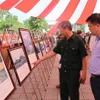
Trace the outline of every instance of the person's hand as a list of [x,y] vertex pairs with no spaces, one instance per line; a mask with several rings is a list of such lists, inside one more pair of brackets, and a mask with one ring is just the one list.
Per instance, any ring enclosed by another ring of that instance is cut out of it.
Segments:
[[35,68],[41,61],[42,60],[38,60],[32,63],[34,66]]
[[80,81],[79,79],[80,83],[84,84],[86,80],[86,72],[83,70],[81,70],[80,73]]

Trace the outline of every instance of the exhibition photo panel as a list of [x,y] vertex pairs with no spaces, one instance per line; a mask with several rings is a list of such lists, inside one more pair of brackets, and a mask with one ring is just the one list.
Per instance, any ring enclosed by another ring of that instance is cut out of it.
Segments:
[[4,62],[1,52],[0,53],[0,100],[4,100],[13,92],[14,88],[15,88],[9,73],[7,68]]
[[39,42],[35,42],[36,52],[37,53],[39,58],[43,57],[42,56],[42,52],[40,47]]
[[46,40],[46,39],[42,42],[44,42],[44,45],[47,53],[48,52],[50,51],[49,45]]
[[47,42],[51,51],[52,48],[52,43],[51,43],[49,38],[47,38]]
[[21,84],[26,78],[29,74],[30,73],[30,69],[27,61],[27,58],[26,58],[24,50],[22,46],[18,47],[10,49],[9,48],[9,53],[14,66],[14,70],[18,80],[19,84],[20,86]]
[[32,69],[34,66],[32,63],[38,60],[37,59],[37,58],[34,46],[32,40],[30,31],[28,29],[24,29],[20,28],[19,31],[21,37],[24,47],[25,51],[27,54],[31,67]]
[[44,55],[46,55],[46,51],[43,41],[40,41],[40,47],[43,54]]

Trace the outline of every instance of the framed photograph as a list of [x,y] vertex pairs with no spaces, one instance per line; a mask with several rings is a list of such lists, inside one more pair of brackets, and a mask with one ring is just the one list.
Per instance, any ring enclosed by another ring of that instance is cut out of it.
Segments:
[[46,40],[42,41],[44,42],[44,44],[47,54],[50,50],[50,48],[48,42]]
[[52,48],[55,43],[55,38],[52,36],[46,38],[49,38],[50,41],[52,45]]
[[20,28],[19,31],[21,37],[24,47],[26,53],[28,58],[28,60],[30,64],[31,68],[33,68],[34,67],[32,63],[38,60],[37,59],[37,58],[34,46],[31,38],[31,34],[29,30]]
[[47,38],[47,40],[50,50],[52,49],[52,43],[51,43],[49,38]]
[[15,87],[9,73],[7,67],[6,67],[3,59],[2,56],[1,51],[0,54],[0,100],[4,100],[14,91]]
[[35,43],[36,53],[37,53],[39,58],[43,56],[41,55],[43,55],[40,47],[39,42],[37,42]]
[[44,56],[46,53],[46,51],[45,46],[43,41],[40,41],[40,47],[43,54]]
[[18,47],[10,49],[9,48],[9,52],[12,62],[14,66],[14,70],[19,83],[20,86],[21,84],[26,78],[29,74],[30,73],[30,69],[28,64],[27,59],[25,55],[23,47]]
[[[51,48],[51,44],[48,37],[46,36],[44,37],[42,37],[42,41],[44,41],[44,44],[48,45],[45,47],[49,47],[45,49],[48,49],[46,51],[50,52],[48,51],[50,51],[52,47]],[[45,42],[46,42],[46,43],[45,44]]]

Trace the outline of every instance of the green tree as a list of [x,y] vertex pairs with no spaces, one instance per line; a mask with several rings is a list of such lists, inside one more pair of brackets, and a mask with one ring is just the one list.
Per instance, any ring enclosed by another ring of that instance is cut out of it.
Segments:
[[24,25],[18,21],[18,17],[14,15],[13,16],[10,12],[1,10],[0,13],[0,31],[2,32],[5,28],[9,29],[9,28],[14,30],[17,31],[19,27],[24,27]]
[[6,27],[5,22],[5,15],[8,15],[9,12],[8,11],[0,10],[0,31],[4,29],[2,28],[5,28]]
[[41,32],[44,28],[46,31],[49,27],[46,21],[43,19],[38,18],[34,17],[31,16],[30,18],[24,21],[24,23],[25,27],[26,27],[32,30],[36,30]]
[[80,24],[80,28],[82,32],[85,32],[85,26],[86,28],[85,24]]

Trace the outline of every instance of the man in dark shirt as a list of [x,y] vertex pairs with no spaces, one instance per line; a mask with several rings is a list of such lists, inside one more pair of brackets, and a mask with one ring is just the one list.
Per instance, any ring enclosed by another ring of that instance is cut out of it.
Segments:
[[42,61],[53,56],[57,54],[60,54],[61,55],[61,59],[60,61],[61,65],[60,72],[60,92],[61,100],[68,100],[69,97],[70,99],[71,100],[79,100],[79,90],[80,80],[83,84],[85,82],[86,78],[87,62],[87,54],[84,44],[79,37],[75,35],[72,33],[72,29],[71,25],[69,21],[65,21],[61,22],[58,26],[59,30],[60,30],[61,34],[65,36],[56,46],[53,50],[36,62],[33,64],[36,66]]

